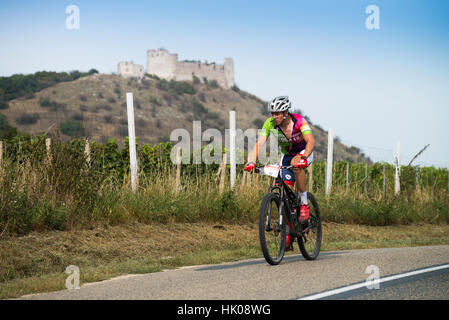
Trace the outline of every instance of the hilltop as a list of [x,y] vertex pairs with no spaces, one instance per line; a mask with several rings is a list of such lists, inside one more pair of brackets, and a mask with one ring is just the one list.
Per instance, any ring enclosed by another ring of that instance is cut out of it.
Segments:
[[[221,88],[215,80],[203,82],[196,79],[192,82],[162,80],[155,76],[147,75],[142,79],[126,78],[116,75],[98,74],[94,73],[71,81],[57,83],[38,92],[8,101],[8,108],[0,110],[11,126],[16,127],[18,131],[36,134],[45,133],[54,134],[59,128],[65,140],[76,136],[87,136],[94,140],[105,142],[110,138],[117,137],[119,144],[123,144],[124,137],[128,135],[126,108],[126,92],[133,92],[134,98],[136,133],[140,143],[155,144],[161,142],[169,141],[170,133],[177,128],[184,128],[192,134],[192,120],[202,120],[202,132],[209,128],[215,128],[223,132],[228,126],[229,110],[236,110],[236,127],[245,130],[249,128],[261,128],[264,121],[269,115],[266,110],[266,102],[257,97],[234,86],[230,89]],[[345,146],[336,139],[334,146],[334,161],[345,160],[355,162],[367,160],[358,148]],[[318,125],[314,124],[312,118],[311,123],[316,142],[315,159],[325,159],[327,148],[327,133]]]

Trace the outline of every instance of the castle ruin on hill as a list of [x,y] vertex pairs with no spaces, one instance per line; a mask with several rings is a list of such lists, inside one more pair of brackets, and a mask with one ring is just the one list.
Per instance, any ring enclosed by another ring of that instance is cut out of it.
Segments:
[[118,65],[118,75],[120,75],[127,78],[135,77],[136,78],[143,78],[144,74],[144,69],[142,65],[135,64],[132,62],[125,61],[123,62],[119,62]]
[[[214,63],[202,63],[198,61],[178,61],[178,54],[170,53],[165,49],[147,50],[147,68],[146,73],[155,75],[163,79],[181,81],[192,81],[196,76],[201,82],[215,80],[221,87],[229,89],[234,86],[234,67],[232,58],[224,58],[224,65],[218,65]],[[145,73],[142,65],[135,64],[132,62],[119,62],[118,67],[118,74],[125,77],[132,77],[143,78]]]

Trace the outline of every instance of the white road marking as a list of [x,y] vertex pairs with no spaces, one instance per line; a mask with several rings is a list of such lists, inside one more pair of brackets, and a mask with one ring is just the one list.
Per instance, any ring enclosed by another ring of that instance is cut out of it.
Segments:
[[[449,264],[444,265],[422,269],[414,271],[377,279],[369,282],[370,285],[374,285],[398,279],[416,275],[425,273],[444,269],[449,268]],[[304,297],[297,300],[315,300],[350,291],[365,287],[367,284],[365,280],[364,282],[332,290],[313,295]]]

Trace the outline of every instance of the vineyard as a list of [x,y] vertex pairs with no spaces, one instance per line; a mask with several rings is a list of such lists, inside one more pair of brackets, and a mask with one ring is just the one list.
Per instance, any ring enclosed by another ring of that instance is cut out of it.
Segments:
[[[45,136],[28,137],[17,136],[9,141],[3,141],[0,174],[0,234],[25,234],[31,231],[62,230],[77,228],[88,228],[103,224],[113,225],[135,221],[146,223],[195,222],[202,221],[209,222],[254,223],[257,218],[260,201],[271,182],[270,178],[256,175],[243,174],[243,165],[237,165],[236,187],[230,191],[228,178],[218,164],[183,164],[179,168],[170,161],[171,142],[157,145],[138,144],[139,184],[135,194],[130,189],[128,141],[121,150],[114,138],[105,144],[90,142],[88,155],[84,139],[75,139],[67,143],[55,138],[47,145]],[[340,162],[333,163],[332,191],[328,197],[324,193],[326,162],[316,162],[308,173],[312,173],[312,180],[308,176],[309,186],[318,198],[324,221],[343,223],[355,223],[369,225],[384,225],[418,223],[449,223],[448,169],[401,166],[401,193],[394,197],[394,166],[386,163],[373,164]]]

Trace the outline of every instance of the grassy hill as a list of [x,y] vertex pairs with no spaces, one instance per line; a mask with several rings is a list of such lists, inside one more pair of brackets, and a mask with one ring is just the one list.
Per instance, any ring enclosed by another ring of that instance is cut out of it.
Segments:
[[[8,108],[0,110],[11,126],[16,127],[18,131],[36,134],[43,133],[54,134],[58,128],[65,140],[77,136],[87,136],[94,140],[105,142],[112,137],[117,137],[118,143],[123,144],[124,137],[128,135],[126,108],[126,92],[133,92],[135,113],[136,133],[140,143],[154,144],[169,140],[170,134],[175,128],[186,128],[192,135],[192,120],[202,120],[202,132],[208,128],[218,128],[223,134],[228,125],[229,110],[236,110],[236,127],[245,130],[249,128],[261,128],[264,121],[269,115],[266,110],[266,103],[257,97],[236,87],[231,90],[220,88],[214,80],[204,84],[198,81],[188,82],[166,81],[150,75],[141,80],[127,79],[117,75],[91,74],[72,81],[57,83],[38,92],[8,101]],[[355,162],[367,160],[358,148],[348,147],[335,140],[334,147],[335,160],[347,160]],[[311,120],[313,133],[317,142],[315,150],[315,159],[326,159],[327,133]]]

